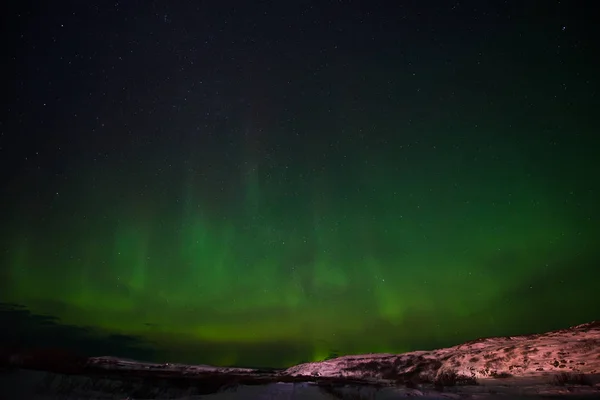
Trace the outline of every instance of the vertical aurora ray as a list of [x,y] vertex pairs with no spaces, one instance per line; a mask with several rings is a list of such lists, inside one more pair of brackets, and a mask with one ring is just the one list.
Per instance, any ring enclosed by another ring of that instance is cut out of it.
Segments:
[[129,226],[124,228],[117,228],[113,256],[113,264],[116,269],[116,274],[119,274],[122,270],[123,276],[118,276],[119,280],[123,279],[125,285],[132,291],[134,295],[143,292],[146,286],[148,270],[148,262],[150,258],[149,247],[149,237],[150,231],[146,226],[146,229]]

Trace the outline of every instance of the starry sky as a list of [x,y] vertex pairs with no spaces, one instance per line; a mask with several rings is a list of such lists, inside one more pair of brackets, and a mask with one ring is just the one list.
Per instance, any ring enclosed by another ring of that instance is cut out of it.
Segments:
[[543,1],[219,1],[11,1],[2,14],[5,71],[0,133],[0,322],[12,327],[0,334],[2,341],[12,346],[64,346],[92,355],[130,356],[148,360],[253,366],[282,367],[342,354],[430,349],[484,336],[539,332],[600,319],[600,249],[598,127],[600,71],[589,2]]

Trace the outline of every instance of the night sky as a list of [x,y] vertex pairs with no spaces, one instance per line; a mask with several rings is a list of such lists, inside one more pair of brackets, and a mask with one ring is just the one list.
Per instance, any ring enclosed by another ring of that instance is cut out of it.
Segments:
[[590,1],[155,1],[12,1],[2,10],[4,83],[0,131],[0,317],[2,342],[11,346],[63,346],[94,355],[133,356],[147,360],[278,367],[349,353],[400,352],[451,345],[480,337],[546,331],[600,318],[600,254],[599,61]]

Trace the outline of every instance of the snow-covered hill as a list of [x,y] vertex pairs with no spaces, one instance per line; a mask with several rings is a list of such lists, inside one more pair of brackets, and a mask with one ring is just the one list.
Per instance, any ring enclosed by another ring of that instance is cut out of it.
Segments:
[[302,364],[283,370],[261,370],[245,368],[227,368],[204,365],[160,364],[111,357],[79,358],[58,350],[34,350],[0,353],[0,399],[77,399],[81,398],[136,399],[168,398],[175,399],[333,399],[394,399],[418,396],[429,399],[456,398],[486,398],[509,395],[513,398],[533,398],[544,395],[578,398],[600,398],[600,321],[537,335],[479,339],[449,348],[400,354],[374,354],[345,356],[320,362]]
[[452,347],[430,351],[419,351],[401,354],[374,354],[354,356],[345,356],[321,362],[301,364],[287,369],[284,374],[295,376],[347,377],[419,383],[420,382],[443,382],[454,378],[465,384],[491,379],[526,378],[544,378],[563,377],[567,374],[574,379],[600,374],[600,322],[594,322],[556,331],[533,335],[479,339]]

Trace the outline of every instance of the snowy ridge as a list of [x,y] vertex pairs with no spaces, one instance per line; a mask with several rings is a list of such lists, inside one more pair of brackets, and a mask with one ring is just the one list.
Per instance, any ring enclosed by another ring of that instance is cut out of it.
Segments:
[[478,380],[482,379],[520,377],[544,377],[561,373],[580,374],[600,374],[600,322],[593,322],[543,334],[479,339],[452,347],[430,351],[418,351],[396,355],[390,354],[373,354],[357,356],[345,356],[325,361],[302,364],[287,369],[284,373],[294,376],[321,376],[325,377],[338,376],[373,379],[387,379],[402,378],[433,382],[449,374]]
[[220,373],[227,374],[232,373],[239,374],[254,373],[258,370],[247,368],[225,367],[218,367],[207,365],[190,365],[174,363],[154,363],[123,359],[108,356],[102,357],[94,357],[88,358],[87,366],[107,370],[142,370],[150,372],[167,372],[188,374],[203,373]]

